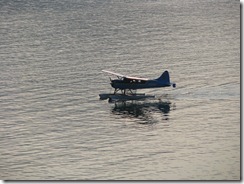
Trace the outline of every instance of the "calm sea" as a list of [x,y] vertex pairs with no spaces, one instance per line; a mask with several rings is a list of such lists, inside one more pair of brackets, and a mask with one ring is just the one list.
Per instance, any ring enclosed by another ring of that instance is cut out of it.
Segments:
[[[151,180],[240,180],[240,2],[236,0],[153,0],[118,1],[102,0],[34,0],[0,0],[0,154],[0,179],[5,180]],[[111,92],[109,77],[102,72],[103,68],[109,70],[127,75],[149,78],[158,78],[164,70],[168,70],[172,81],[177,83],[177,88],[164,88],[140,90],[151,95],[156,95],[158,99],[114,104],[99,100],[99,93]]]

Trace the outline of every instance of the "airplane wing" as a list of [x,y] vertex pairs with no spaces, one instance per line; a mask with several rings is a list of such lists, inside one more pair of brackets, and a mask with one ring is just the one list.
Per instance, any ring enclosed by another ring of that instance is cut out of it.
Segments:
[[105,70],[101,70],[106,73],[107,73],[120,77],[127,77],[121,74],[109,71]]
[[105,70],[101,70],[106,73],[107,73],[120,77],[122,77],[133,80],[141,80],[146,81],[149,79],[145,78],[133,77],[127,76],[117,73]]

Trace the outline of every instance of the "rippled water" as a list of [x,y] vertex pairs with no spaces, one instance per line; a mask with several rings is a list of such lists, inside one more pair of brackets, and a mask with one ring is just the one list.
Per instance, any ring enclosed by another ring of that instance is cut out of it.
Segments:
[[[53,0],[24,1],[10,0],[0,2],[0,107],[0,178],[4,180],[61,180],[105,180],[109,179],[122,180],[240,180],[240,2],[231,0],[198,0],[106,1]],[[109,78],[101,72],[102,68],[125,74],[153,78],[159,77],[164,70],[169,70],[172,81],[177,83],[177,89],[167,88],[149,89],[139,91],[156,95],[160,100],[120,103],[113,104],[99,100],[98,93],[113,91],[109,84]]]

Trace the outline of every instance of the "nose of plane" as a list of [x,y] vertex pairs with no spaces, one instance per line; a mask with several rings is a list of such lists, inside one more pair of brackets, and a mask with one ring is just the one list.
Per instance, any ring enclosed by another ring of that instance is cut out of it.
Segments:
[[110,83],[113,88],[114,86],[114,82],[115,81],[111,80],[111,83]]

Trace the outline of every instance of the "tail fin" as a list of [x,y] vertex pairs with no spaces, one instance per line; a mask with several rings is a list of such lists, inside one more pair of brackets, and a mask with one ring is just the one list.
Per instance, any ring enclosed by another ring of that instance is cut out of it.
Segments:
[[166,71],[168,70],[164,71],[162,75],[158,78],[157,79],[157,80],[162,81],[166,83],[170,83],[170,77],[168,71]]

